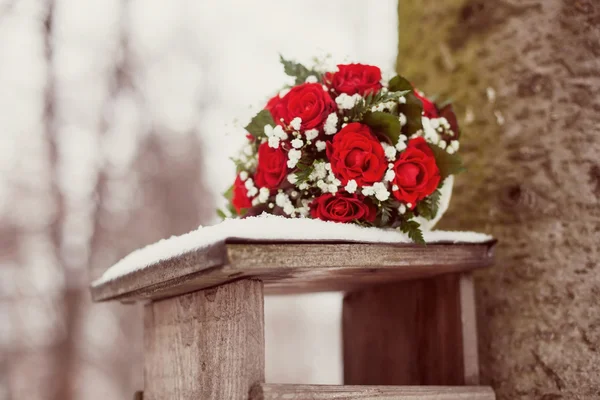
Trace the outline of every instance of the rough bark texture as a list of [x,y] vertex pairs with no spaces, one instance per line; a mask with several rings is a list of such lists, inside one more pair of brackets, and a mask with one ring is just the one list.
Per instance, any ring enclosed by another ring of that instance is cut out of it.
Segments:
[[463,132],[462,153],[468,166],[468,174],[458,179],[452,205],[441,227],[485,231],[500,239],[496,268],[477,275],[477,287],[482,381],[494,385],[499,399],[600,399],[600,280],[598,243],[600,227],[600,160],[600,3],[593,0],[484,1],[480,0],[400,0],[400,44],[397,69],[427,93],[439,93],[441,97],[452,97],[462,118]]

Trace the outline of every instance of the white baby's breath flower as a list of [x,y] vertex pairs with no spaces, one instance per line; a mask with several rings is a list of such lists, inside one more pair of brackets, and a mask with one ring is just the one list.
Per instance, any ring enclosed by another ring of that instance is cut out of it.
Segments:
[[394,170],[390,169],[391,170],[387,170],[387,171],[384,178],[385,181],[390,182],[395,178],[395,174]]
[[243,153],[248,156],[249,156],[253,155],[254,151],[253,147],[250,145],[245,145],[243,149]]
[[305,83],[316,83],[318,82],[318,78],[317,77],[313,75],[306,76]]
[[399,189],[400,188],[396,185],[393,185],[392,187],[392,191],[398,191]]
[[280,140],[278,137],[272,136],[268,138],[268,146],[275,149],[279,148]]
[[333,193],[337,193],[339,187],[334,184],[330,184],[328,185],[327,186],[328,192]]
[[454,148],[450,146],[450,148],[449,146],[446,150],[448,154],[453,154],[455,153],[455,149]]
[[345,187],[345,189],[348,193],[352,194],[356,192],[357,188],[357,184],[355,180],[353,179],[351,180],[349,180]]
[[399,115],[399,121],[401,126],[402,126],[406,125],[407,121],[407,118],[405,114],[401,113]]
[[295,209],[292,203],[290,201],[283,206],[283,211],[288,215],[293,215],[295,211]]
[[316,182],[316,185],[321,191],[326,192],[328,191],[328,185],[324,182],[325,181],[321,179]]
[[317,129],[312,129],[305,131],[305,133],[304,133],[307,140],[313,140],[318,137],[319,132],[318,131]]
[[292,184],[296,184],[298,180],[296,174],[289,174],[287,177],[288,182]]
[[273,129],[273,135],[281,140],[286,140],[288,137],[287,133],[284,131],[282,126],[278,125],[274,128]]
[[264,188],[260,188],[258,197],[257,198],[260,203],[265,203],[268,199],[270,195],[270,190],[267,188],[262,187]]
[[273,136],[273,132],[274,128],[270,125],[265,125],[263,129],[266,136],[269,137]]
[[319,140],[315,142],[315,144],[318,151],[322,151],[325,150],[326,146],[326,142]]
[[338,115],[334,112],[329,114],[326,120],[324,127],[324,131],[326,135],[332,135],[336,133],[337,133]]
[[403,96],[402,96],[398,98],[398,103],[401,104],[406,104],[406,98]]
[[460,145],[458,140],[453,140],[450,142],[450,146],[456,151],[458,151]]
[[282,207],[288,202],[290,201],[288,195],[282,192],[276,195],[275,202],[277,206]]
[[361,191],[364,196],[371,196],[375,194],[375,190],[373,186],[364,186]]
[[309,179],[314,180],[320,180],[325,179],[328,174],[327,171],[326,167],[326,163],[322,162],[315,162],[313,165],[313,170],[309,176]]
[[343,93],[336,97],[335,101],[338,106],[338,108],[343,109],[352,109],[362,98],[361,94],[357,94],[349,95],[345,93]]
[[394,161],[396,157],[397,151],[394,147],[384,142],[381,142],[381,144],[384,149],[385,155],[389,162],[390,161]]
[[298,138],[297,138],[291,141],[292,148],[293,146],[296,149],[300,149],[303,145],[304,144],[302,140]]
[[403,204],[402,204],[398,207],[398,211],[400,214],[404,214],[406,211],[406,206]]
[[296,117],[290,122],[290,126],[295,130],[299,130],[301,126],[302,120],[300,117]]
[[288,153],[288,160],[287,164],[288,168],[294,168],[297,164],[301,157],[302,153],[300,150],[294,149],[290,149]]
[[397,151],[402,151],[406,149],[407,147],[407,146],[406,142],[399,140],[395,147]]
[[375,196],[378,200],[383,201],[387,200],[389,198],[390,194],[386,187],[384,183],[380,182],[376,182],[375,184],[374,182],[373,188],[375,192]]
[[246,181],[244,180],[248,179],[248,173],[245,171],[241,171],[239,174],[239,176],[241,181]]
[[440,142],[439,140],[438,146],[443,149],[445,149],[447,145],[447,143],[445,141],[441,140]]

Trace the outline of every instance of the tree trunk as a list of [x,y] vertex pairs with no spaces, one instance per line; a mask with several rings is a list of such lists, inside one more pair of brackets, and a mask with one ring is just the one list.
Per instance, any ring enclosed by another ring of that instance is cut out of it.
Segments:
[[428,94],[438,93],[442,99],[452,97],[462,121],[463,139],[461,148],[468,170],[455,186],[452,204],[441,227],[489,232],[500,240],[496,267],[477,276],[477,297],[479,305],[480,354],[483,383],[492,383],[500,399],[533,398],[540,399],[591,399],[600,395],[600,279],[598,242],[600,226],[600,160],[600,4],[593,0],[483,1],[479,0],[399,0],[400,43],[397,70],[412,79],[415,85]]

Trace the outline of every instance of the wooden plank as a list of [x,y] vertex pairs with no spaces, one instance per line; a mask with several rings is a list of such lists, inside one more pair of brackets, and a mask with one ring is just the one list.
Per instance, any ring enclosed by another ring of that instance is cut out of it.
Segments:
[[495,400],[495,395],[491,387],[477,386],[449,387],[381,386],[352,386],[318,385],[263,384],[255,385],[251,392],[249,400],[348,400],[352,399],[371,400]]
[[264,381],[264,338],[263,287],[261,281],[243,280],[221,286],[151,303],[145,306],[144,335],[145,362],[144,367],[144,400],[161,400],[165,399],[182,400],[202,399],[207,400],[245,400],[252,386]]
[[479,384],[479,369],[478,348],[475,294],[472,274],[467,273],[462,275],[460,279],[460,300],[461,314],[462,340],[463,356],[464,376],[466,385],[475,385]]
[[161,262],[108,282],[91,285],[92,296],[95,301],[114,300],[129,301],[164,298],[223,284],[237,279],[250,278],[263,280],[266,294],[304,293],[322,291],[347,291],[382,282],[399,281],[434,276],[446,273],[467,271],[492,265],[494,242],[475,244],[432,244],[425,246],[409,244],[311,243],[219,243],[207,249],[190,252],[169,260]]
[[[473,363],[477,363],[476,353],[464,352],[462,312],[466,305],[461,304],[461,274],[449,274],[433,278],[381,285],[347,294],[343,303],[343,337],[344,383],[359,385],[464,385],[467,380],[464,374],[469,373],[469,379],[476,380]],[[469,356],[467,369],[465,366],[465,354]],[[470,301],[468,296],[464,296],[464,302]]]

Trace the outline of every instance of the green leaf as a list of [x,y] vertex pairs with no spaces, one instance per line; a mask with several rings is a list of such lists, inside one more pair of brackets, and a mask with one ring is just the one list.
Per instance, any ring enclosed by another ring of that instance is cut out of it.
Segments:
[[295,78],[295,85],[301,84],[305,82],[307,77],[313,75],[317,77],[320,81],[320,74],[313,70],[308,69],[303,65],[299,63],[290,60],[286,60],[281,54],[280,57],[280,61],[284,67],[284,71],[287,75]]
[[423,110],[422,102],[415,96],[412,84],[405,78],[398,75],[390,80],[388,86],[390,91],[408,91],[404,96],[407,102],[403,104],[399,104],[398,111],[406,116],[407,120],[407,124],[403,127],[402,131],[406,136],[410,136],[422,128],[422,123],[421,118]]
[[446,150],[442,149],[437,145],[429,144],[429,146],[433,152],[439,170],[441,178],[440,182],[443,182],[445,178],[451,175],[455,175],[465,170],[465,168],[460,157],[456,154],[449,154]]
[[257,139],[264,136],[264,129],[265,125],[275,126],[275,123],[271,114],[268,110],[262,110],[254,116],[250,122],[245,128],[253,137]]
[[410,239],[414,242],[418,244],[426,244],[420,227],[419,223],[413,220],[406,220],[401,224],[400,229],[403,232],[407,234]]
[[228,200],[231,201],[233,194],[233,189],[234,185],[232,185],[223,193],[223,197]]
[[413,87],[411,83],[405,78],[399,75],[397,75],[390,80],[388,84],[388,87],[390,91],[395,91],[393,92],[407,90],[411,92],[413,91]]
[[223,220],[224,220],[228,217],[226,213],[222,210],[221,209],[217,209],[216,211],[218,216]]
[[426,219],[430,220],[434,218],[437,214],[439,207],[439,202],[441,197],[441,193],[438,189],[431,194],[431,195],[419,202],[416,207],[416,210],[420,216]]
[[384,112],[377,111],[367,113],[364,117],[363,122],[371,128],[376,131],[384,134],[390,138],[394,144],[398,142],[399,136],[401,132],[401,126],[398,117],[392,114]]
[[402,128],[402,133],[408,137],[409,137],[419,130],[423,129],[422,124],[422,118],[423,106],[421,100],[414,95],[412,91],[406,95],[405,94],[406,103],[398,105],[398,112],[403,114],[406,116],[407,122]]

